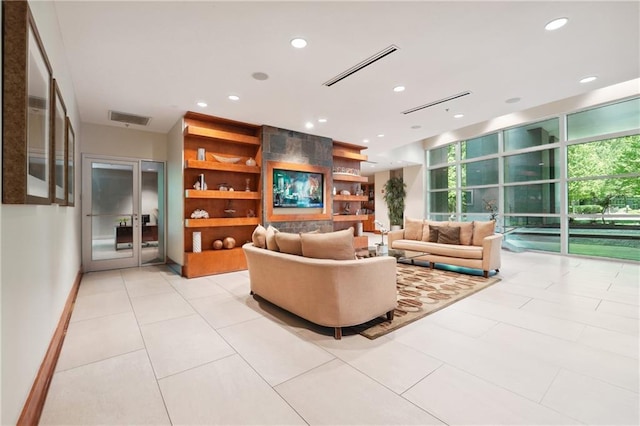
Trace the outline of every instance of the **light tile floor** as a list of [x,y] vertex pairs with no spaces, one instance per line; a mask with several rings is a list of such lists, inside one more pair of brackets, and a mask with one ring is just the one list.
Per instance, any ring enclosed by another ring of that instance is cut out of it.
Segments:
[[504,252],[500,282],[443,310],[373,341],[347,331],[341,341],[333,340],[333,330],[320,328],[249,295],[249,280],[247,271],[187,280],[160,266],[86,274],[83,278],[72,319],[42,415],[41,424],[274,424],[362,424],[491,424],[496,425],[639,424],[639,310],[640,264],[539,254]]

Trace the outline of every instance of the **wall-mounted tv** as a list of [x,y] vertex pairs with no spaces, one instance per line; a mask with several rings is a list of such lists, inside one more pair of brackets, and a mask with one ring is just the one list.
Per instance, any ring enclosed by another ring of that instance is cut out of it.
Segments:
[[273,168],[273,208],[324,208],[324,177],[322,173],[279,169]]

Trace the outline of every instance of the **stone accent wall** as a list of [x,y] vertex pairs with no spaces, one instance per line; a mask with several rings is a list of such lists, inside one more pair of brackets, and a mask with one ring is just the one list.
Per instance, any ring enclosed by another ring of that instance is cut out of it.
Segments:
[[[262,129],[262,163],[263,203],[267,199],[266,194],[273,189],[266,187],[266,166],[269,161],[276,161],[327,167],[331,170],[333,166],[333,140],[330,138],[307,134],[265,125]],[[332,220],[324,221],[304,221],[276,222],[270,223],[266,221],[266,206],[263,205],[263,213],[262,222],[266,228],[270,224],[284,232],[306,232],[317,230],[324,232],[329,232],[333,230],[333,224]],[[324,204],[330,213],[332,210],[332,199],[327,199]],[[325,185],[332,186],[331,175]]]

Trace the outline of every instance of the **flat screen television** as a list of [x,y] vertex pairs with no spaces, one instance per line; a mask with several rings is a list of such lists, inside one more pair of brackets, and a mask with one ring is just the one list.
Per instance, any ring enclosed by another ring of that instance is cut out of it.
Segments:
[[273,208],[324,208],[324,175],[320,173],[279,169],[273,168]]

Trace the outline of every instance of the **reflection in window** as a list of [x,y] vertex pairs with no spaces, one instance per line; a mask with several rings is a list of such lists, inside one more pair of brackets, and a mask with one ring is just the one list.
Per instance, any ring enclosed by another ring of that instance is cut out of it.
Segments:
[[462,187],[494,184],[498,183],[499,170],[498,169],[498,158],[494,159],[486,160],[461,164],[461,183]]
[[567,115],[567,124],[568,140],[574,140],[617,132],[626,131],[640,128],[640,98],[629,100],[576,113]]
[[452,167],[447,167],[431,170],[430,175],[431,182],[430,183],[430,187],[433,189],[439,189],[456,188],[456,181],[455,166],[450,166]]
[[505,182],[521,182],[542,180],[557,179],[560,177],[559,157],[559,149],[554,149],[550,150],[544,150],[509,156],[504,158],[504,176]]
[[498,153],[498,133],[495,133],[461,142],[461,160],[475,158]]
[[552,119],[515,128],[506,130],[504,132],[505,151],[509,151],[554,143],[559,141],[559,121],[557,117]]
[[455,161],[455,144],[450,144],[443,147],[429,150],[429,165],[445,164],[450,163]]
[[450,191],[436,191],[430,193],[430,212],[437,212],[441,213],[446,212],[456,212],[456,191],[452,190]]
[[555,183],[547,183],[543,184],[507,186],[505,186],[505,196],[504,205],[505,213],[520,213],[518,214],[539,213],[552,214],[560,212],[560,195],[559,184]]
[[[484,187],[486,188],[463,189],[461,193],[462,199],[462,213],[485,213],[488,215],[498,207],[498,187]],[[487,220],[486,218],[482,220]]]
[[514,250],[523,249],[536,250],[554,252],[560,252],[560,218],[554,217],[518,216],[514,217],[504,217],[505,226],[504,245]]

